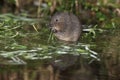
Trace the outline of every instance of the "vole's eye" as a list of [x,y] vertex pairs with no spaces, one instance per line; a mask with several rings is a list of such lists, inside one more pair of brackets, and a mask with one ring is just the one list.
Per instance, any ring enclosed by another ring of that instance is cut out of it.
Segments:
[[56,22],[58,22],[58,19],[56,19]]

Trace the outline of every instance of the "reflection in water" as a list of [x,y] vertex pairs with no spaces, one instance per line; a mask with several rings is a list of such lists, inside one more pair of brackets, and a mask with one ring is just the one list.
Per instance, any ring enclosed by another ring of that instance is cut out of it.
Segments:
[[97,80],[97,75],[95,71],[94,72],[95,67],[94,65],[94,69],[92,66],[91,68],[91,64],[88,64],[87,59],[83,58],[82,54],[81,56],[69,54],[64,54],[66,55],[62,55],[57,58],[57,60],[61,60],[58,62],[54,62],[53,65],[54,69],[55,67],[56,80],[67,80],[65,79],[70,80]]

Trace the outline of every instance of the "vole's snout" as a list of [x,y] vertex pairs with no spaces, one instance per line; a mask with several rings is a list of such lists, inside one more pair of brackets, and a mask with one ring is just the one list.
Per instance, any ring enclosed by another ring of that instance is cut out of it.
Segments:
[[53,24],[51,23],[47,23],[49,24],[46,24],[53,33],[57,33],[57,30],[55,29]]
[[51,28],[51,30],[53,33],[57,33],[59,31],[55,30],[57,29]]

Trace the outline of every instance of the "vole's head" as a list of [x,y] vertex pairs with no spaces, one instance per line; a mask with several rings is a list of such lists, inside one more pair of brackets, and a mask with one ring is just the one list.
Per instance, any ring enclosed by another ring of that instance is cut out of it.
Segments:
[[65,25],[66,20],[65,22],[65,15],[67,14],[63,13],[56,13],[56,14],[52,16],[51,20],[50,25],[51,30],[55,33],[64,31]]

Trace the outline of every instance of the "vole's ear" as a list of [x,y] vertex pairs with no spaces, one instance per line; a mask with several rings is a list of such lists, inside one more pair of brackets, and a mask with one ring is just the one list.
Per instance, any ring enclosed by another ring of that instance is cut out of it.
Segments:
[[57,12],[54,14],[60,14],[62,12]]
[[56,12],[51,16],[59,15],[61,12]]

